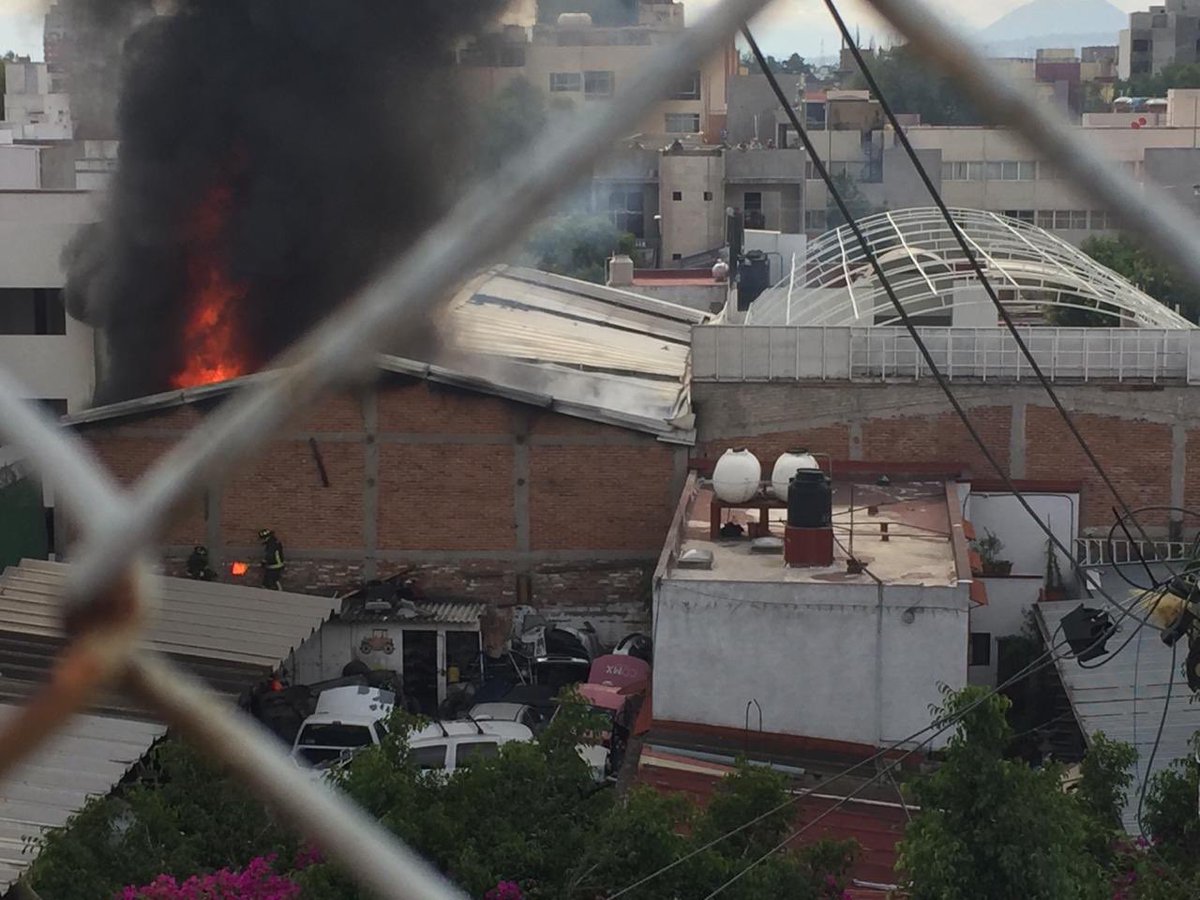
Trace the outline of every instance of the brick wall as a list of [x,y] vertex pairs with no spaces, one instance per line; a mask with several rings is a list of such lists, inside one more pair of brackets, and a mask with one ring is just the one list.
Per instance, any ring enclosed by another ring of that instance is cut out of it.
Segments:
[[[943,462],[959,464],[975,478],[994,479],[994,473],[937,386],[902,384],[705,384],[692,386],[700,430],[697,455],[715,459],[728,447],[745,446],[756,452],[767,473],[780,452],[795,447],[806,447],[838,458],[893,462]],[[1182,504],[1200,510],[1200,411],[1195,388],[1170,387],[1150,390],[1113,385],[1057,386],[1057,391],[1088,443],[1126,501],[1133,506]],[[989,448],[1013,478],[1081,483],[1082,528],[1106,533],[1113,520],[1113,498],[1043,392],[1034,386],[959,384],[954,389]],[[1167,529],[1166,512],[1145,512],[1138,519],[1160,534]],[[1200,527],[1200,517],[1184,523],[1188,530]]]
[[[517,602],[519,583],[528,586],[532,603],[599,613],[611,606],[622,621],[645,607],[649,579],[677,500],[680,449],[632,431],[573,418],[466,391],[396,377],[365,393],[329,395],[300,415],[259,455],[234,467],[183,507],[162,538],[164,561],[169,572],[180,573],[192,544],[207,543],[224,579],[231,560],[258,562],[257,529],[272,527],[284,542],[289,561],[283,585],[291,591],[326,592],[352,589],[372,572],[383,577],[410,566],[430,596],[470,597],[501,603]],[[204,419],[205,409],[190,406],[80,427],[80,433],[121,481],[130,482]],[[261,577],[256,565],[245,577],[253,584]]]

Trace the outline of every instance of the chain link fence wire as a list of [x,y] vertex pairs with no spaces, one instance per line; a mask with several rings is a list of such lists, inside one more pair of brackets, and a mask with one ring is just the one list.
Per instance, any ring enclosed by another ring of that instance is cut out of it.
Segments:
[[[21,450],[83,532],[62,615],[68,639],[48,682],[0,731],[0,778],[7,774],[107,686],[116,685],[150,706],[187,739],[231,769],[264,802],[347,869],[367,889],[382,897],[429,900],[463,896],[416,854],[334,790],[306,779],[262,726],[216,701],[203,685],[165,659],[136,646],[154,611],[155,577],[144,559],[176,504],[230,464],[263,446],[288,418],[330,388],[365,378],[376,354],[413,312],[431,307],[473,273],[502,255],[538,218],[624,136],[681,76],[723,45],[769,0],[726,0],[653,57],[630,86],[612,101],[604,115],[580,114],[575,125],[545,136],[495,177],[471,190],[455,209],[349,303],[273,363],[270,374],[247,385],[166,455],[129,491],[116,486],[83,442],[19,398],[27,395],[13,376],[0,368],[0,435]],[[1079,135],[985,66],[974,49],[913,0],[870,0],[933,63],[955,75],[993,114],[1022,134],[1076,183],[1149,237],[1200,284],[1200,237],[1179,205],[1145,195],[1095,154]]]

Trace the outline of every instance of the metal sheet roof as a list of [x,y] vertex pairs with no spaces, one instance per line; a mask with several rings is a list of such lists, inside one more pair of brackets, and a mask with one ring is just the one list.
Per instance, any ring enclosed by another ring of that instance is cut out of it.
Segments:
[[[1172,659],[1171,650],[1163,645],[1156,629],[1144,628],[1119,655],[1099,668],[1085,669],[1073,660],[1059,660],[1056,664],[1077,721],[1089,740],[1099,731],[1109,738],[1129,743],[1138,752],[1134,785],[1130,789],[1123,818],[1126,831],[1137,834],[1136,817],[1137,793],[1147,776],[1147,766],[1165,704]],[[1150,775],[1167,767],[1175,760],[1188,756],[1191,736],[1200,730],[1200,707],[1190,702],[1192,698],[1182,675],[1177,670],[1161,739]],[[1047,636],[1055,634],[1063,617],[1079,605],[1078,601],[1036,604],[1040,625]],[[1106,643],[1109,650],[1117,648],[1140,623],[1128,617],[1118,627],[1117,634]],[[1187,644],[1181,643],[1175,664],[1182,665]],[[1088,606],[1103,607],[1103,601],[1088,602]]]
[[[335,601],[331,598],[180,578],[160,577],[157,583],[158,612],[149,629],[146,643],[157,651],[175,656],[262,667],[274,667],[335,612]],[[0,632],[21,633],[60,639],[61,600],[69,568],[67,564],[23,559],[19,566],[9,566],[0,577]]]
[[460,601],[444,601],[440,602],[418,602],[416,605],[421,617],[415,622],[426,622],[438,624],[460,624],[477,625],[481,616],[485,613],[487,608],[486,604]]
[[[78,715],[61,731],[47,741],[30,760],[22,764],[0,784],[0,891],[6,890],[36,858],[36,848],[26,849],[26,838],[39,836],[44,829],[62,825],[83,807],[89,797],[107,794],[165,731],[165,727],[156,723],[91,715]],[[0,703],[0,722],[15,714],[16,707]]]
[[[634,293],[529,269],[501,266],[476,276],[448,301],[441,317],[448,344],[435,364],[383,354],[377,360],[383,370],[453,385],[546,408],[568,415],[653,434],[666,441],[687,444],[695,443],[694,422],[690,414],[691,327],[710,318],[703,312]],[[272,377],[271,371],[210,385],[162,393],[76,413],[63,419],[67,425],[83,425],[211,399],[255,380]]]

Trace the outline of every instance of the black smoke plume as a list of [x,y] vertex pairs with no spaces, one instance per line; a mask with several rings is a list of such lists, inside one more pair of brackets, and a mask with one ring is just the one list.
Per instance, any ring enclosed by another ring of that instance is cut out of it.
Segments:
[[[72,21],[139,22],[124,40],[116,120],[121,156],[101,222],[82,231],[68,251],[68,308],[73,315],[103,330],[105,350],[97,402],[109,402],[168,389],[188,354],[189,283],[198,241],[220,253],[226,277],[239,285],[235,327],[253,369],[261,366],[358,289],[381,264],[406,248],[448,205],[465,142],[464,116],[448,67],[455,40],[478,30],[501,10],[500,0],[178,0],[167,15],[146,15],[148,0],[71,0]],[[227,198],[217,238],[207,225],[197,237],[197,219],[216,192]]]

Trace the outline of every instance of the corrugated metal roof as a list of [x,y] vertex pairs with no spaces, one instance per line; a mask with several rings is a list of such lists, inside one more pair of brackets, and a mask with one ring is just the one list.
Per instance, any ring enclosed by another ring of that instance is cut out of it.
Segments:
[[[631,292],[523,268],[499,266],[472,279],[446,305],[443,321],[452,345],[439,365],[383,354],[377,361],[382,369],[552,409],[563,414],[650,433],[670,442],[694,444],[694,424],[690,416],[690,377],[691,327],[709,319],[705,313]],[[271,371],[216,384],[158,394],[80,412],[64,418],[65,425],[83,425],[215,398],[250,381],[272,377]]]
[[[157,651],[171,655],[263,667],[274,667],[335,611],[335,601],[330,598],[179,578],[159,577],[155,594],[159,607],[147,635],[146,643]],[[0,577],[0,631],[61,639],[61,599],[69,568],[67,564],[23,559],[19,566],[9,566]]]
[[[165,731],[165,727],[157,723],[92,715],[78,715],[61,731],[47,741],[30,760],[22,764],[0,784],[0,891],[6,890],[36,858],[36,848],[26,849],[26,838],[39,836],[46,828],[60,826],[83,807],[89,797],[107,794]],[[15,714],[16,707],[0,703],[0,722]]]
[[[1102,731],[1108,738],[1129,743],[1138,752],[1134,785],[1129,791],[1123,819],[1127,832],[1138,833],[1136,818],[1137,793],[1147,774],[1146,768],[1165,705],[1167,684],[1170,679],[1172,652],[1160,641],[1157,629],[1143,628],[1120,654],[1099,668],[1084,669],[1073,660],[1059,660],[1056,664],[1078,724],[1089,738]],[[1200,706],[1190,703],[1191,695],[1182,674],[1176,672],[1164,729],[1150,775],[1168,767],[1174,760],[1189,756],[1189,740],[1200,728]],[[1078,601],[1036,604],[1039,622],[1045,636],[1055,634],[1063,617],[1080,605]],[[1117,648],[1140,623],[1128,617],[1118,627],[1117,634],[1106,643],[1109,650]],[[1181,665],[1186,653],[1186,642],[1180,643],[1175,664]],[[1100,601],[1088,605],[1103,608]]]
[[487,605],[483,603],[456,601],[444,601],[440,602],[417,602],[416,605],[421,617],[415,621],[429,622],[440,624],[477,624],[480,618],[486,611]]

